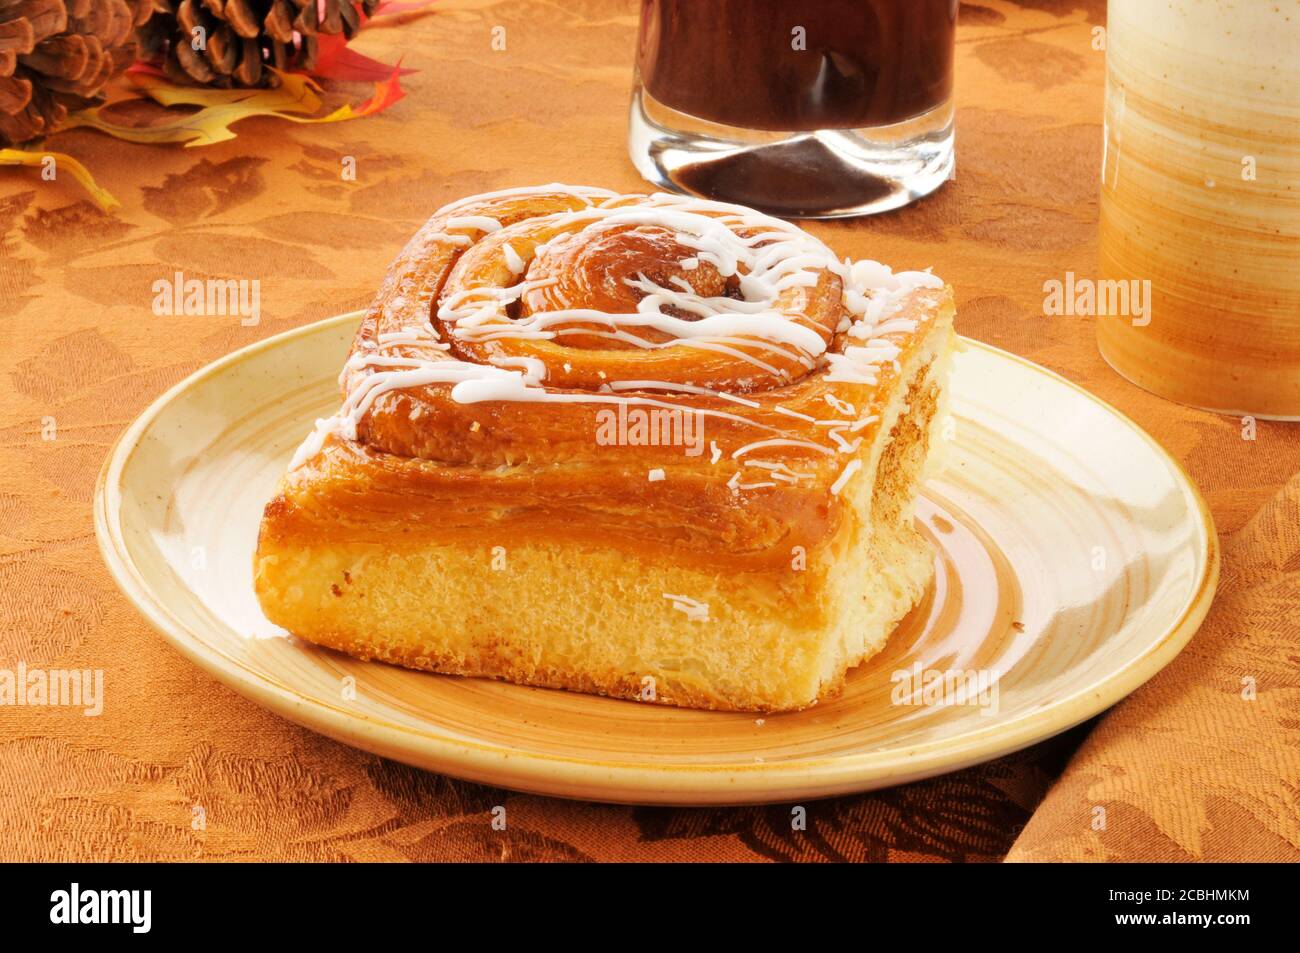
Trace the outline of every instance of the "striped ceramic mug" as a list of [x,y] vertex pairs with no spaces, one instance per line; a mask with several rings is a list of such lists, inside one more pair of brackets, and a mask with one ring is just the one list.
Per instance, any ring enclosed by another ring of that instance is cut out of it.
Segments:
[[1161,396],[1209,410],[1300,420],[1300,0],[1227,4],[1213,0],[1110,0],[1107,33],[1106,139],[1102,171],[1100,263],[1107,285],[1129,291],[1144,307],[1098,316],[1098,341],[1103,356],[1120,374]]

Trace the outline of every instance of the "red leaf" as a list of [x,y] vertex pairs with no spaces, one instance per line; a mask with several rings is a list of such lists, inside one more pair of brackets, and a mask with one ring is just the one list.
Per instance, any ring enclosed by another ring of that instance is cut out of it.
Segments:
[[[349,48],[342,35],[320,37],[316,64],[310,72],[313,76],[343,81],[382,82],[392,75],[393,67]],[[416,71],[402,68],[399,75],[407,75]]]
[[403,72],[411,72],[402,70],[400,60],[386,80],[376,83],[374,96],[359,106],[356,111],[358,116],[371,115],[382,111],[402,99],[405,94],[400,85],[400,78]]

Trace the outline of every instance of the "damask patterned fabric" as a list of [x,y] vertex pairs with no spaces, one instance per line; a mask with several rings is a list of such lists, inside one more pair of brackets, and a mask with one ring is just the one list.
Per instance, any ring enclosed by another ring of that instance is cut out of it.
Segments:
[[[107,697],[100,717],[55,707],[0,708],[0,859],[541,860],[803,860],[1294,859],[1300,854],[1300,538],[1300,428],[1261,420],[1252,433],[1240,421],[1176,407],[1141,392],[1110,372],[1096,352],[1090,319],[1043,316],[1043,281],[1095,273],[1104,53],[1094,48],[1105,10],[1100,0],[962,3],[958,55],[958,178],[922,204],[876,219],[808,225],[841,254],[936,270],[957,289],[960,331],[1033,359],[1085,386],[1147,427],[1198,479],[1225,539],[1225,584],[1206,628],[1168,671],[1101,719],[1016,755],[945,777],[878,793],[807,804],[807,831],[791,831],[790,806],[696,810],[600,806],[519,795],[416,771],[345,747],[279,719],[210,679],[167,645],[117,592],[96,552],[90,506],[96,474],[114,438],[156,395],[205,363],[262,337],[365,305],[394,253],[436,206],[467,193],[559,179],[630,191],[643,187],[626,157],[623,135],[637,10],[632,2],[439,0],[434,12],[366,30],[356,48],[419,70],[403,81],[409,97],[377,118],[311,127],[251,119],[232,142],[201,149],[141,147],[80,130],[52,137],[47,147],[80,157],[125,206],[116,214],[99,213],[68,180],[43,181],[37,169],[0,169],[0,667],[103,668]],[[179,271],[187,277],[261,280],[261,322],[245,327],[237,317],[154,317],[152,284]],[[492,807],[507,805],[508,830],[492,830]],[[354,159],[355,181],[340,173]]]

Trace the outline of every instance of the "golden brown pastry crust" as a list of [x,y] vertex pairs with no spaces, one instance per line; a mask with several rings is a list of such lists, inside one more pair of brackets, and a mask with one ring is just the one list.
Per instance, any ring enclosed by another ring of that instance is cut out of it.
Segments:
[[[387,551],[407,553],[389,572],[404,574],[425,559],[445,568],[454,553],[502,547],[562,547],[572,561],[613,548],[627,558],[627,573],[694,572],[704,587],[722,571],[751,586],[754,606],[787,589],[770,612],[812,632],[807,664],[816,668],[816,633],[832,629],[848,609],[823,595],[848,547],[867,545],[875,468],[906,412],[900,393],[925,379],[928,399],[937,401],[953,311],[950,290],[933,281],[901,286],[869,336],[848,304],[848,268],[809,267],[812,279],[780,288],[774,309],[818,339],[826,355],[845,356],[865,347],[885,356],[846,374],[820,356],[757,336],[731,335],[722,347],[672,345],[672,335],[653,323],[621,329],[582,316],[587,312],[635,313],[647,287],[688,288],[699,298],[742,300],[745,269],[720,267],[656,217],[679,200],[557,187],[469,199],[438,212],[401,252],[359,329],[341,381],[345,399],[375,389],[350,420],[326,430],[267,507],[258,546],[258,592],[268,616],[308,639],[355,654],[417,667],[635,697],[644,673],[521,660],[508,633],[466,631],[464,646],[444,635],[457,619],[431,619],[438,636],[412,632],[380,637],[327,609],[288,608],[295,587],[348,589],[353,571],[327,581],[312,575]],[[806,671],[813,693],[756,686],[749,692],[660,672],[672,691],[660,699],[697,707],[797,708],[830,690],[865,653],[863,648],[824,675]],[[546,369],[540,386],[549,399],[457,400],[453,379],[391,386],[394,365],[420,368],[468,365]],[[701,415],[707,448],[693,456],[679,446],[602,443],[594,436],[619,404]],[[689,207],[763,249],[778,241],[762,221],[739,218],[726,207]],[[908,536],[908,579],[896,586],[894,619],[916,601],[924,572]],[[532,317],[568,312],[572,318],[543,325],[551,337],[520,337],[509,332]],[[285,567],[309,551],[320,558],[296,580]],[[793,551],[806,553],[806,575],[790,583]],[[499,302],[500,291],[522,284],[515,301]],[[663,382],[666,386],[616,388],[619,382]],[[628,210],[630,220],[609,221],[607,210]],[[734,638],[758,623],[737,621]],[[670,304],[666,311],[687,320],[691,315]],[[917,426],[929,426],[934,406]]]

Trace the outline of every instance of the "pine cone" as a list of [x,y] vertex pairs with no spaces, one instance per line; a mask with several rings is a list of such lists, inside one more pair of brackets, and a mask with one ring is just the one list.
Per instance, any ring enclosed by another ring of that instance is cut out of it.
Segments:
[[0,0],[0,146],[19,144],[54,131],[70,111],[100,101],[104,85],[137,58],[133,30],[147,19],[152,9],[152,0]]
[[164,67],[172,80],[222,87],[255,87],[274,82],[265,64],[281,70],[310,70],[315,64],[319,34],[353,36],[361,27],[362,15],[371,16],[381,0],[153,0],[155,14],[138,33],[147,52],[164,57]]

